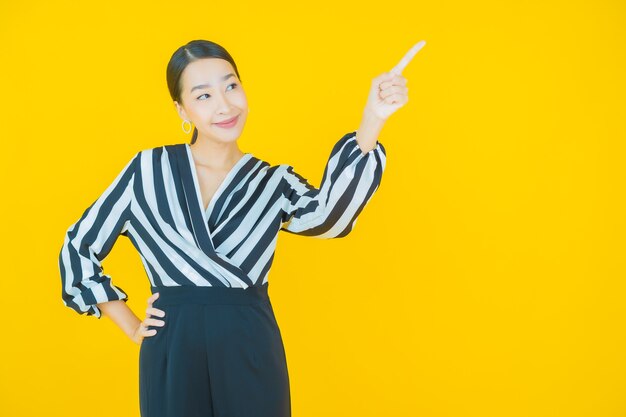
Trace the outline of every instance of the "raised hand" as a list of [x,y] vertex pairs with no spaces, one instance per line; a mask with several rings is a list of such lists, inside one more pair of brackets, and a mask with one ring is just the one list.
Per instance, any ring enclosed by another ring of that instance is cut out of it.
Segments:
[[382,121],[384,121],[392,114],[401,107],[408,102],[408,90],[406,77],[402,76],[402,72],[415,55],[419,52],[426,43],[422,40],[413,46],[391,70],[380,75],[375,78],[372,83],[365,109],[365,113],[373,116]]

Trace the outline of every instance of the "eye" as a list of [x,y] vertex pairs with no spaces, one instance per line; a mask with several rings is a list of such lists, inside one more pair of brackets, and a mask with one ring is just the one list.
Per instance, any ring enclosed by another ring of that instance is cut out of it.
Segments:
[[[202,94],[202,95],[197,97],[197,99],[202,99],[200,98],[204,96],[208,96],[210,97],[208,93],[204,93],[206,94]],[[237,83],[233,83],[228,86],[231,87],[229,86],[237,87]]]

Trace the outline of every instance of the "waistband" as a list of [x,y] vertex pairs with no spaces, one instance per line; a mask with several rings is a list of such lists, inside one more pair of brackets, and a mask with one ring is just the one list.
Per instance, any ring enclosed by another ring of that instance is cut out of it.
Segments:
[[153,294],[158,292],[159,296],[152,306],[164,305],[187,304],[255,304],[269,299],[268,290],[269,282],[267,282],[260,286],[251,286],[247,288],[243,288],[200,286],[174,286],[170,287],[164,286],[157,287],[151,286],[150,289]]

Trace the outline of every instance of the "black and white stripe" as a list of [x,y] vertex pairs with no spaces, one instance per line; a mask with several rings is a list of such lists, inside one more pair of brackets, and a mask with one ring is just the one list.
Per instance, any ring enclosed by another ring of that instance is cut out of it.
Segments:
[[103,272],[102,262],[120,235],[128,237],[139,253],[151,286],[220,286],[245,288],[266,283],[273,259],[279,231],[324,239],[345,237],[354,228],[358,216],[380,186],[386,160],[386,152],[380,141],[373,150],[363,154],[356,141],[356,131],[343,136],[332,149],[325,168],[320,188],[315,188],[290,165],[283,164],[273,166],[247,152],[233,167],[217,190],[205,212],[190,147],[186,143],[160,146],[138,152],[104,192],[67,231],[59,257],[64,304],[79,313],[101,317],[101,312],[95,304],[115,300],[127,301],[128,295]]

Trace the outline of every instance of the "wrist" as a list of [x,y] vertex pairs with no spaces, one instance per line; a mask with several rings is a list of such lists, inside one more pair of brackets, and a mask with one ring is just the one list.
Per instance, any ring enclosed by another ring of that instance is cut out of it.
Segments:
[[366,107],[363,112],[362,119],[362,124],[366,124],[369,128],[376,129],[380,130],[386,121],[386,119],[383,119],[378,116],[370,109]]
[[384,120],[382,120],[370,112],[366,109],[365,111],[356,135],[357,142],[363,153],[365,154],[374,149],[375,149],[380,132],[384,124]]

